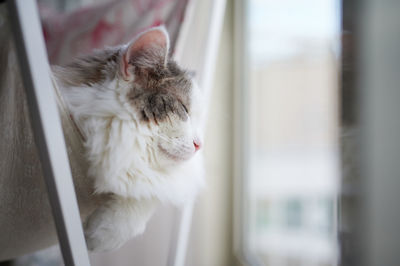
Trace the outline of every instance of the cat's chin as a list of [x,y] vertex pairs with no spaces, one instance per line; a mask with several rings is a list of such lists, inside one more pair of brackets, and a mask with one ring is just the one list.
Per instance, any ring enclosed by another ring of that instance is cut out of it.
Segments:
[[161,145],[158,145],[158,147],[160,151],[167,159],[177,163],[187,161],[193,157],[195,153],[194,151],[190,153],[183,153],[175,154],[171,152],[170,152]]

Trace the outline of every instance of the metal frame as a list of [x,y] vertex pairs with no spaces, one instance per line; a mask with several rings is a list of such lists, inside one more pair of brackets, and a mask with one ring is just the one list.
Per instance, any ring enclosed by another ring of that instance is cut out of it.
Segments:
[[50,74],[51,74],[40,23],[37,6],[35,0],[7,0],[7,6],[16,45],[17,55],[27,96],[28,104],[35,140],[37,146],[57,232],[65,265],[76,265],[83,266],[90,265],[75,193],[64,139],[59,114],[54,96]]

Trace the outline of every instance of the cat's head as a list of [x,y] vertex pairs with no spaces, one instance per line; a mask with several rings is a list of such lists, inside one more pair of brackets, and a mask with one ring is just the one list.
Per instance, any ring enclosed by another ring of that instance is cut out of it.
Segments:
[[87,125],[85,131],[93,135],[97,122],[89,123],[90,117],[97,121],[101,118],[118,117],[123,120],[134,119],[136,130],[141,136],[139,146],[146,149],[142,156],[147,155],[146,161],[154,162],[156,166],[164,166],[185,161],[193,157],[202,145],[200,129],[204,106],[201,92],[188,73],[180,68],[169,56],[169,37],[164,27],[155,27],[141,34],[132,40],[128,45],[100,50],[91,55],[75,60],[65,68],[54,68],[57,78],[68,88],[64,93],[74,116],[78,123]]
[[125,47],[121,55],[120,63],[120,77],[128,88],[126,97],[133,108],[135,115],[141,125],[151,129],[150,144],[156,150],[154,155],[159,163],[180,162],[189,159],[200,149],[202,145],[199,128],[202,99],[198,89],[187,72],[181,69],[174,61],[169,58],[169,37],[164,27],[156,27],[141,34]]

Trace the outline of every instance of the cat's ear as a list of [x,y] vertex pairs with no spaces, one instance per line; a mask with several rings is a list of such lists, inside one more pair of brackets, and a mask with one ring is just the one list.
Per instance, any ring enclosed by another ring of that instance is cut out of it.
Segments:
[[130,80],[132,77],[132,70],[134,67],[143,68],[153,68],[157,66],[165,66],[168,60],[169,46],[169,37],[167,32],[164,26],[152,28],[142,33],[135,38],[133,40],[127,47],[123,55],[121,69],[122,74],[125,80]]

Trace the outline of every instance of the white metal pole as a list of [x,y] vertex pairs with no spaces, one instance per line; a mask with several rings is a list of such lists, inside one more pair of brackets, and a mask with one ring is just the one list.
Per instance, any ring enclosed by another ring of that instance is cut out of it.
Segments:
[[24,85],[27,95],[28,104],[35,140],[38,150],[51,206],[65,265],[77,265],[81,266],[90,265],[85,242],[75,193],[60,120],[50,76],[50,70],[39,18],[36,0],[8,0],[7,5],[12,28],[14,35],[18,58]]

